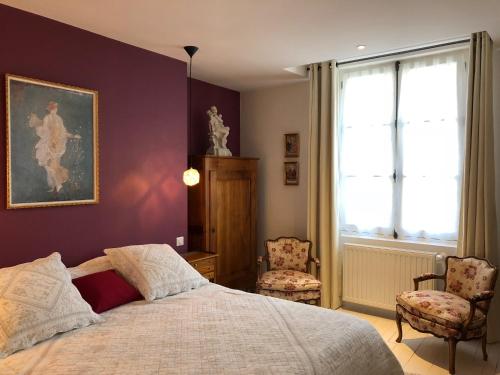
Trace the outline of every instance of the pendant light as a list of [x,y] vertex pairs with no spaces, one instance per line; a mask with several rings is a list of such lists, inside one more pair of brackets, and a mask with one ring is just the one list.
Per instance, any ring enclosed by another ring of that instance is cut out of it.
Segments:
[[[198,51],[198,47],[194,46],[185,46],[184,49],[189,56],[189,87],[188,118],[188,150],[190,145],[191,139],[191,130],[192,124],[191,117],[191,107],[192,85],[192,78],[191,74],[192,70],[192,58],[194,54]],[[188,186],[193,186],[199,183],[200,179],[200,175],[198,171],[191,166],[191,160],[189,160],[189,164],[190,168],[183,172],[183,182]]]

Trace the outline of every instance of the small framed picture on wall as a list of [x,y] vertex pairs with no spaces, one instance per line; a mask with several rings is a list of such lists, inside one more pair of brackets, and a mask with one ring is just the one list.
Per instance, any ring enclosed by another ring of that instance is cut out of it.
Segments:
[[285,157],[299,157],[300,147],[300,143],[299,134],[297,133],[288,133],[284,135],[285,153]]
[[297,161],[292,161],[294,162],[284,162],[284,184],[287,185],[298,185],[299,183],[299,166]]

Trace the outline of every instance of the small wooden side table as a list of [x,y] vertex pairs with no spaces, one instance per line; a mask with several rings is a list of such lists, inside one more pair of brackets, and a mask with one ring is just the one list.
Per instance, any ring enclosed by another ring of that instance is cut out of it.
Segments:
[[216,257],[219,255],[200,251],[191,251],[186,253],[182,254],[186,261],[202,275],[210,281],[215,283],[217,275],[217,266]]

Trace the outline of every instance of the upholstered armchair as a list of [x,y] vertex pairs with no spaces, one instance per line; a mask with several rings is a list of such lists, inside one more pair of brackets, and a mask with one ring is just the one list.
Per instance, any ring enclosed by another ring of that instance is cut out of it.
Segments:
[[[302,240],[292,237],[281,237],[274,240],[267,240],[265,243],[265,256],[259,256],[257,261],[258,267],[258,278],[256,286],[257,293],[268,296],[299,302],[310,303],[314,303],[319,306],[321,301],[321,284],[319,280],[320,274],[320,263],[318,259],[311,256],[311,242],[307,240]],[[311,273],[311,266],[313,263],[316,267],[317,279]],[[267,267],[267,272],[262,273],[262,261],[266,261]]]
[[[487,318],[490,302],[494,295],[494,289],[497,277],[497,268],[486,260],[474,257],[461,258],[450,256],[446,259],[446,270],[444,275],[426,274],[414,279],[415,290],[411,292],[404,292],[397,296],[396,319],[399,334],[396,341],[401,343],[402,335],[401,321],[405,320],[413,328],[421,332],[430,333],[447,341],[449,346],[449,374],[455,374],[455,358],[457,341],[476,339],[482,339],[483,360],[487,360],[486,344],[487,340]],[[418,291],[419,283],[430,279],[439,279],[444,280],[444,291],[430,290]]]

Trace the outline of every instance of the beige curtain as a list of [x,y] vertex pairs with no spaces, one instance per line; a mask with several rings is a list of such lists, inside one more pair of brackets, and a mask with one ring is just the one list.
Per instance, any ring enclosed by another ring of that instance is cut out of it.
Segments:
[[460,256],[467,256],[472,255],[487,259],[497,264],[497,249],[495,190],[494,150],[493,125],[492,57],[493,43],[487,32],[478,32],[471,35],[468,71],[468,83],[466,123],[464,166],[458,252]]
[[[494,264],[498,264],[499,258],[497,244],[496,220],[495,183],[493,117],[493,88],[492,61],[493,43],[487,32],[479,32],[471,35],[468,77],[468,92],[467,103],[464,166],[458,252],[459,256],[467,256],[472,255],[487,259]],[[496,318],[500,312],[500,299],[498,294],[493,300],[488,319],[488,338],[490,342],[498,341],[500,337],[500,322]],[[497,281],[497,294],[499,286]]]
[[313,253],[321,259],[322,307],[335,308],[341,306],[341,259],[340,255],[337,210],[337,165],[338,161],[337,152],[337,117],[336,119],[338,96],[338,70],[334,61],[311,65],[310,70],[309,164],[308,189],[308,238],[313,242]]

